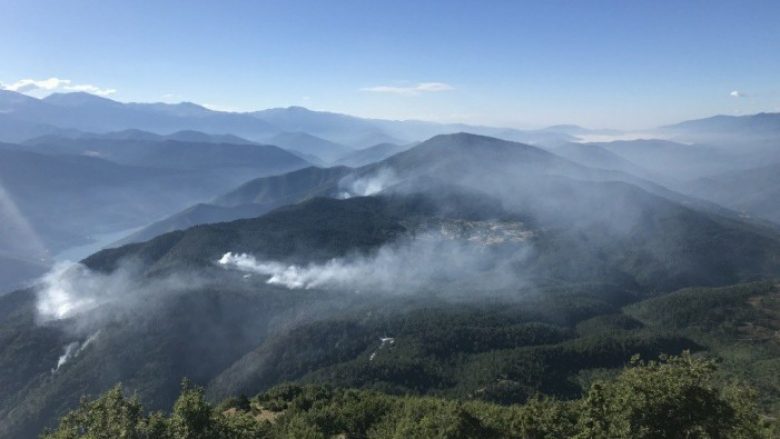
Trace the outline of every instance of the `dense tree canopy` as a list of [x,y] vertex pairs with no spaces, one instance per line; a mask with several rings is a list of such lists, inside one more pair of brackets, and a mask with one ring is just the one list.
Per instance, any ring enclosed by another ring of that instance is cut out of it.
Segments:
[[282,385],[252,399],[237,396],[213,408],[205,399],[203,390],[186,383],[170,414],[146,413],[136,398],[126,396],[119,385],[97,399],[82,402],[81,407],[65,416],[57,429],[42,435],[43,439],[105,439],[312,438],[342,437],[351,438],[565,438],[595,439],[602,438],[768,438],[772,436],[771,424],[760,416],[754,392],[749,387],[733,384],[719,385],[714,362],[684,352],[681,356],[665,357],[658,361],[641,361],[637,358],[615,378],[595,381],[581,399],[562,401],[544,397],[534,397],[525,404],[505,406],[475,401],[458,401],[432,397],[394,396],[367,390],[335,389],[325,386]]

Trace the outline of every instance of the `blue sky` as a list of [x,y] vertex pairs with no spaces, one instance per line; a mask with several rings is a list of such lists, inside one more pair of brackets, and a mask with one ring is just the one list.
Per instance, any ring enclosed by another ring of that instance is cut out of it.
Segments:
[[[398,1],[226,1],[0,0],[0,83],[38,96],[55,90],[91,90],[121,101],[192,101],[216,108],[240,111],[294,105],[372,117],[466,122],[531,128],[560,123],[576,123],[590,127],[641,128],[716,114],[744,114],[762,111],[780,111],[780,1],[732,1]],[[40,84],[19,83],[26,78],[37,81],[50,78],[71,81]]]

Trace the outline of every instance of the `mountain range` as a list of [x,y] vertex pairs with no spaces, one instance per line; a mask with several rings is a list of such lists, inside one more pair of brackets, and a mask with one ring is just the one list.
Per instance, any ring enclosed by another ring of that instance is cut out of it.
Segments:
[[[458,302],[467,310],[485,300],[537,309],[536,322],[557,322],[563,332],[538,343],[553,347],[567,339],[567,325],[656,295],[689,286],[719,286],[780,275],[780,235],[777,231],[624,174],[589,168],[532,146],[471,134],[439,135],[381,162],[358,168],[310,168],[252,181],[214,200],[222,209],[257,207],[246,219],[197,226],[98,253],[46,280],[36,293],[24,289],[0,298],[0,321],[5,333],[0,354],[0,379],[6,392],[0,403],[3,435],[25,438],[76,402],[83,392],[98,392],[121,380],[154,408],[172,403],[181,375],[208,386],[210,394],[224,396],[236,391],[257,392],[284,379],[314,379],[341,383],[349,372],[352,385],[376,382],[354,368],[381,327],[402,338],[408,333],[391,320]],[[615,360],[587,360],[580,368],[619,366],[635,350],[654,352],[697,346],[683,339],[658,339],[653,349],[633,341],[613,353]],[[436,373],[426,370],[415,385],[403,375],[382,375],[388,388],[449,388]],[[330,322],[321,336],[334,338],[312,344],[318,321],[374,314],[380,308],[387,316],[348,328]],[[544,317],[550,305],[572,313],[571,322]],[[531,304],[552,298],[578,304],[576,312],[570,305]],[[540,384],[546,391],[570,394],[575,388]],[[54,297],[71,305],[47,312]],[[286,369],[271,367],[267,358],[280,358]],[[321,351],[322,342],[337,344],[333,351]],[[485,381],[463,385],[475,392]],[[494,389],[491,398],[508,398]],[[78,350],[62,354],[71,343]]]
[[[137,228],[174,213],[198,201],[215,196],[251,178],[306,167],[308,162],[276,146],[171,140],[167,137],[152,138],[140,133],[128,135],[79,139],[51,136],[34,139],[24,144],[0,144],[0,193],[5,227],[0,230],[0,248],[4,257],[9,258],[0,280],[0,291],[4,292],[44,270],[57,259],[60,252],[98,239],[102,235]],[[26,263],[18,269],[8,269],[12,266]]]
[[753,142],[762,140],[770,141],[780,135],[780,113],[759,113],[752,115],[733,116],[719,115],[707,118],[681,122],[677,124],[661,127],[660,130],[687,140],[709,142],[719,144],[727,144]]
[[[100,394],[120,382],[151,410],[168,410],[174,402],[186,376],[214,403],[243,394],[291,394],[289,382],[397,395],[433,396],[476,403],[523,404],[541,394],[567,401],[582,397],[592,384],[623,369],[637,353],[648,359],[688,351],[721,359],[726,379],[740,378],[762,392],[761,409],[775,414],[780,395],[776,372],[780,357],[776,339],[780,241],[778,152],[770,147],[775,125],[772,115],[708,119],[657,129],[667,137],[578,143],[578,136],[626,134],[564,125],[535,130],[369,119],[292,107],[245,113],[217,112],[195,104],[126,104],[81,93],[52,95],[41,100],[5,91],[0,96],[0,166],[0,281],[0,354],[0,437],[31,439],[78,405],[82,396]],[[113,238],[74,261],[65,261],[62,252],[100,239],[103,234]]]
[[52,134],[77,136],[80,131],[103,133],[130,129],[147,131],[162,135],[184,130],[194,130],[217,135],[229,134],[266,144],[277,135],[282,142],[290,136],[311,136],[352,149],[359,149],[382,143],[407,143],[423,140],[437,134],[466,131],[533,143],[572,140],[572,136],[552,130],[534,130],[528,131],[457,124],[442,124],[419,121],[398,121],[361,118],[328,112],[314,111],[301,107],[279,108],[247,113],[213,111],[193,103],[166,104],[162,103],[123,103],[85,93],[55,93],[43,99],[38,99],[7,90],[0,90],[0,127],[5,127],[0,133],[0,141],[19,142],[35,137]]

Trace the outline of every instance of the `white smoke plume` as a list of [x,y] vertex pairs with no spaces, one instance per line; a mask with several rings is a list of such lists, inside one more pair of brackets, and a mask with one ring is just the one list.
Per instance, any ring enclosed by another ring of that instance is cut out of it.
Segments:
[[369,196],[377,194],[387,188],[400,182],[401,180],[391,168],[382,168],[372,174],[363,176],[356,179],[352,176],[343,179],[339,184],[341,191],[338,197],[343,199],[355,196]]
[[79,342],[74,342],[69,343],[65,346],[63,354],[59,358],[56,367],[52,372],[56,372],[73,357],[74,357],[79,347]]
[[111,315],[115,316],[124,313],[142,313],[143,306],[157,303],[153,300],[203,285],[206,281],[201,276],[177,274],[147,280],[132,264],[125,264],[110,273],[96,272],[79,263],[63,262],[58,264],[42,278],[37,293],[36,302],[37,320],[39,324],[68,319],[91,322]]
[[283,286],[290,289],[338,289],[360,292],[366,291],[392,293],[412,292],[428,289],[432,286],[479,284],[482,288],[499,289],[518,284],[520,273],[515,266],[527,257],[531,246],[523,242],[512,242],[504,246],[478,244],[472,240],[442,239],[440,235],[426,234],[397,243],[385,245],[371,255],[337,258],[321,263],[313,263],[306,265],[284,264],[277,261],[260,260],[249,254],[226,253],[216,263],[226,268],[267,276],[266,283]]
[[60,262],[48,273],[42,278],[42,287],[38,292],[36,304],[39,320],[43,322],[66,319],[90,310],[111,300],[118,285],[126,285],[129,281],[124,270],[116,274],[106,275],[93,272],[81,264],[70,262]]
[[371,353],[369,357],[369,361],[373,361],[374,360],[376,356],[378,351],[383,349],[386,345],[394,345],[395,343],[395,338],[391,337],[380,337],[380,344],[378,348]]
[[96,340],[101,331],[97,331],[86,339],[83,343],[76,341],[70,343],[65,346],[63,354],[58,359],[57,365],[51,372],[55,373],[63,366],[72,359],[76,357],[80,354],[91,344]]

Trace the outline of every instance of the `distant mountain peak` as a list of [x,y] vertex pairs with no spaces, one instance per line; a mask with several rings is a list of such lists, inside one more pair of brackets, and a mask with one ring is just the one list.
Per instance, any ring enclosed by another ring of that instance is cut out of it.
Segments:
[[38,99],[13,91],[0,89],[0,112],[12,111],[19,106],[41,104]]
[[575,124],[559,124],[555,125],[549,126],[543,129],[547,130],[556,131],[570,130],[574,130],[579,131],[586,130],[585,128]]
[[301,131],[284,131],[268,139],[267,142],[281,147],[288,150],[293,151],[307,155],[312,155],[327,162],[335,161],[336,159],[352,152],[352,149],[341,144]]
[[0,98],[4,100],[8,99],[9,100],[14,99],[12,100],[25,101],[37,101],[37,99],[18,92],[12,91],[10,90],[0,89]]
[[123,130],[113,132],[117,134],[138,135],[152,135],[153,133],[146,131],[134,128],[131,128]]
[[470,144],[477,143],[490,142],[517,143],[493,137],[465,132],[456,132],[458,133],[443,134],[437,135],[422,143],[448,142],[457,143],[465,143]]
[[177,104],[170,104],[182,107],[187,107],[201,109],[208,110],[208,108],[207,108],[202,105],[192,102],[188,101],[184,101]]
[[749,124],[757,122],[762,123],[770,123],[770,126],[762,126],[759,128],[776,130],[780,129],[780,112],[760,112],[760,113],[745,115],[725,115],[721,114],[705,118],[689,120],[674,124],[661,127],[662,130],[708,130],[712,131],[719,130],[729,130],[755,128],[755,126]]
[[545,150],[529,145],[488,136],[464,132],[437,135],[405,151],[388,158],[383,163],[391,162],[398,169],[409,169],[420,166],[429,166],[435,163],[447,163],[452,166],[456,165],[464,169],[473,169],[473,162],[491,162],[501,168],[509,163],[521,163],[526,165],[558,161],[567,166],[574,164]]
[[64,106],[79,106],[87,104],[118,105],[123,105],[116,101],[85,92],[70,92],[68,93],[54,93],[42,99],[44,102],[55,105]]
[[314,139],[325,140],[313,135],[303,131],[284,131],[274,136],[274,138],[301,138]]

